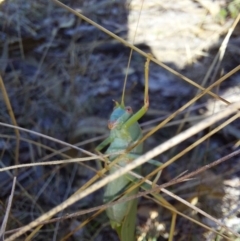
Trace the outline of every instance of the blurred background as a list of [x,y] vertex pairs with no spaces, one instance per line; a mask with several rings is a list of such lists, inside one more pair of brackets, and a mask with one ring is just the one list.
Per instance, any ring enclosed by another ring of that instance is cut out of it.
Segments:
[[[22,0],[0,0],[0,71],[17,123],[21,127],[47,135],[79,146],[91,152],[108,134],[107,121],[113,107],[112,99],[120,100],[130,52],[128,48],[66,10],[47,0],[26,1]],[[227,44],[226,48],[213,64],[224,39],[238,14],[240,9],[240,0],[161,0],[142,1],[104,0],[77,1],[65,0],[64,3],[127,41],[132,42],[143,51],[150,53],[165,64],[204,87],[208,86],[240,64],[240,24],[237,25]],[[13,204],[7,228],[9,230],[23,226],[63,201],[94,175],[94,171],[87,167],[97,168],[93,161],[84,166],[77,164],[69,164],[19,169]],[[217,218],[236,231],[240,233],[239,198],[240,198],[239,159],[236,157],[225,163],[207,171],[193,180],[169,188],[174,193],[191,202]],[[145,131],[149,130],[195,96],[199,90],[165,69],[151,62],[149,77],[150,106],[148,113],[140,121]],[[236,144],[240,137],[238,120],[223,129],[163,171],[160,183],[166,182],[187,170],[191,171],[214,161],[238,148]],[[225,104],[206,95],[169,124],[149,138],[144,144],[144,152],[167,140],[183,130],[221,109]],[[83,154],[52,141],[22,131],[20,135],[19,164],[64,159],[68,157],[81,157]],[[143,198],[139,202],[138,222],[137,233],[146,233],[145,240],[167,240],[171,214]],[[143,104],[144,80],[144,58],[134,51],[128,75],[125,103],[132,106],[134,111],[140,109]],[[102,214],[66,240],[118,240],[114,232],[110,229],[106,215]],[[77,218],[51,224],[44,226],[32,240],[41,240],[46,237],[50,240],[61,240],[88,216],[84,215]],[[176,229],[176,240],[224,240],[185,219],[179,218]],[[16,143],[14,129],[0,126],[1,167],[14,165]],[[240,73],[236,73],[214,89],[214,92],[231,102],[240,101]],[[0,193],[1,221],[4,216],[8,198],[10,194],[14,172],[0,172]],[[102,204],[101,190],[68,208],[61,215]],[[207,130],[156,158],[160,162],[165,162],[205,134]],[[188,215],[192,215],[209,226],[215,228],[216,223],[211,223],[184,206],[165,196],[176,208]],[[0,122],[12,124],[4,99],[3,92],[0,92]],[[146,166],[143,171],[145,175],[150,172],[151,167]],[[151,215],[155,211],[158,215],[151,221]]]

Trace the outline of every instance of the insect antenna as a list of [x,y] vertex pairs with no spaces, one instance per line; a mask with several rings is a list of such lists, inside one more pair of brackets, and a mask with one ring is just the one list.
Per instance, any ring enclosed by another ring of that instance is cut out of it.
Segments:
[[[122,93],[121,106],[125,107],[123,106],[125,106],[124,101],[125,95],[126,85],[128,74],[131,61],[133,50],[133,49],[130,50],[130,54],[129,56],[127,68],[125,76],[123,88]],[[135,34],[134,39],[136,35],[136,31]]]
[[[125,95],[126,85],[129,69],[131,61],[133,50],[132,48],[131,48],[129,56],[127,68],[125,76],[123,88],[122,92],[121,105],[123,107],[125,106],[124,101]],[[139,23],[141,14],[142,12],[143,5],[144,1],[143,0],[141,6],[140,10],[140,14],[139,14],[136,28],[133,39],[132,44],[134,44],[136,36]]]

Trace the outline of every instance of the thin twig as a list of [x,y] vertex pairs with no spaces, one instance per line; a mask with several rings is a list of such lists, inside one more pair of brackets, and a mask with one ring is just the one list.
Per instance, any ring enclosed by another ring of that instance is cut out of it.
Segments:
[[12,188],[10,197],[9,198],[7,207],[3,222],[2,221],[2,225],[0,231],[0,239],[1,237],[4,241],[4,236],[6,227],[10,212],[13,199],[15,187],[16,185],[16,177],[14,177],[13,180]]
[[[3,80],[0,74],[0,87],[2,91],[3,96],[8,112],[14,126],[18,127],[16,120],[11,104],[5,87]],[[16,128],[14,128],[15,133],[16,137],[15,157],[15,165],[18,165],[19,163],[19,154],[20,138],[20,134],[18,129]],[[17,173],[16,171],[15,176]]]
[[[105,28],[86,17],[82,14],[78,12],[64,4],[57,0],[51,0],[53,1],[60,6],[64,8],[70,12],[81,18],[92,25],[99,29],[103,32],[107,34],[113,38],[124,44],[125,46],[129,47],[137,52],[143,56],[150,59],[157,64],[170,72],[175,75],[182,79],[201,90],[205,90],[205,88],[201,86],[192,80],[181,74],[175,70],[164,64],[152,56],[149,57],[149,55],[135,46],[118,36],[113,33]],[[216,94],[210,91],[207,91],[207,93],[213,97],[222,101],[227,104],[229,104],[231,103]]]

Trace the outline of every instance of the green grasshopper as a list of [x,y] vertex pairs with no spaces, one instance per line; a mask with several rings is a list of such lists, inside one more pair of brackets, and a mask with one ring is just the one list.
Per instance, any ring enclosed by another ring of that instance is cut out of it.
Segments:
[[[108,122],[108,126],[110,130],[110,136],[98,145],[96,149],[98,152],[108,145],[109,146],[105,154],[112,154],[109,159],[111,162],[117,158],[120,154],[115,154],[130,148],[142,138],[142,131],[137,121],[146,113],[149,105],[148,90],[148,68],[150,59],[147,59],[145,66],[145,84],[144,105],[139,111],[134,114],[133,115],[132,108],[128,106],[126,108],[123,102],[123,97],[121,104],[115,101],[115,107]],[[116,230],[121,241],[135,241],[135,228],[137,208],[137,199],[133,200],[113,205],[106,210],[107,216],[109,217],[112,228]],[[104,194],[104,204],[112,201],[121,194],[125,192],[137,180],[129,174],[120,177],[107,185]],[[123,155],[118,162],[118,165],[123,166],[135,159],[142,154],[143,149],[142,142],[131,149],[130,153]],[[124,197],[132,196],[138,192],[139,188],[137,187],[130,192],[126,193]],[[162,203],[169,205],[159,194],[153,195]],[[112,173],[118,170],[118,166],[112,166],[108,172]],[[151,187],[142,184],[142,187],[147,190]],[[135,172],[140,173],[140,168],[136,168]],[[171,238],[168,240],[172,240],[172,236]]]

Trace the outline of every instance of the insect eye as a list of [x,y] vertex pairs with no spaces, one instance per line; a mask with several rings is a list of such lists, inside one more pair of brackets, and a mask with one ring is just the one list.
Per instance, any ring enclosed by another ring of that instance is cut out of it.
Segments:
[[132,113],[132,108],[129,106],[124,109],[129,113]]

